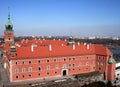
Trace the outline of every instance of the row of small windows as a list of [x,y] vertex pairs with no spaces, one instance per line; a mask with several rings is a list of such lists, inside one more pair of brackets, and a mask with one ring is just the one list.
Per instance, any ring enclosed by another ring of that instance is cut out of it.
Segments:
[[[56,71],[53,73],[57,74],[59,72]],[[51,73],[48,72],[45,74],[49,75]],[[22,75],[22,78],[25,78],[25,75]],[[32,75],[30,74],[27,76],[32,77]],[[38,76],[41,76],[40,72],[39,74],[38,72]],[[18,79],[19,77],[17,74],[16,78]]]
[[[16,60],[15,64],[18,65],[18,62]],[[22,61],[22,64],[25,64],[25,61]],[[33,62],[29,61],[27,62],[30,64]]]
[[[28,70],[28,72],[32,72],[32,67],[29,67]],[[18,67],[17,69],[16,67],[15,72],[18,73],[19,71]],[[25,72],[26,70],[26,68],[22,68],[22,72]]]
[[[68,69],[70,70],[68,71],[75,70],[74,67],[73,69]],[[57,74],[59,72],[56,71],[53,73]],[[45,74],[49,75],[51,73],[48,72]],[[25,75],[22,75],[22,78],[25,78]],[[27,76],[32,77],[32,75],[30,74]],[[40,72],[39,74],[38,72],[38,76],[41,76]],[[90,68],[86,67],[86,71],[87,70]],[[17,75],[16,78],[19,78]],[[92,68],[95,69],[95,67]],[[79,70],[81,70],[80,67]],[[100,70],[100,69],[99,68],[99,70]]]
[[98,65],[104,66],[106,64],[103,62],[98,62]]
[[[69,64],[69,67],[75,67],[76,64]],[[32,72],[32,67],[29,67],[28,70],[28,72]],[[65,64],[63,64],[63,68],[67,68],[67,65]],[[57,65],[56,64],[55,69],[58,69],[60,67]],[[47,68],[47,70],[50,70],[50,65],[48,65]],[[24,68],[22,68],[22,72],[25,72],[26,69]],[[86,66],[90,65],[89,64],[88,60],[86,63]],[[41,69],[41,67],[39,65],[38,68],[39,72]],[[17,69],[16,67],[15,72],[18,73],[18,68]],[[82,66],[82,62],[81,63],[80,61],[79,66]],[[95,65],[95,61],[93,61],[93,65]],[[104,65],[103,61],[101,64],[102,65]],[[98,61],[98,65],[101,65],[99,63]]]
[[[69,61],[74,60],[75,60],[75,57],[71,58],[69,58]],[[62,60],[66,61],[67,59],[66,57]],[[28,61],[29,64],[33,63],[31,62],[33,61]],[[47,62],[50,62],[50,59],[47,59]],[[17,66],[18,62],[18,61],[16,61],[15,63]],[[25,64],[25,61],[22,61],[22,64]],[[55,61],[56,63],[57,59],[54,59],[54,63]],[[60,62],[61,60],[59,57],[58,60]],[[38,64],[39,63],[42,61],[38,60]],[[83,57],[78,57],[81,59]],[[88,59],[88,56],[85,58]]]
[[[25,75],[22,75],[22,78],[25,78]],[[27,76],[32,77],[32,75],[30,74]],[[16,78],[19,78],[17,75]]]
[[105,58],[105,56],[98,56],[98,60],[104,60]]
[[[29,67],[28,70],[28,72],[32,72],[32,67]],[[16,67],[15,72],[18,73],[19,71],[18,67],[17,69]],[[26,68],[22,68],[22,72],[25,72],[26,70]],[[48,65],[47,68],[47,70],[50,70],[50,65]],[[38,71],[42,70],[41,69],[40,65],[38,68]],[[58,69],[59,67],[60,66],[56,65],[55,68]]]
[[[74,70],[75,70],[74,67],[73,69],[69,69],[69,71]],[[86,67],[86,71],[87,70],[90,68]],[[92,68],[95,69],[95,67]],[[79,70],[81,70],[80,67]]]

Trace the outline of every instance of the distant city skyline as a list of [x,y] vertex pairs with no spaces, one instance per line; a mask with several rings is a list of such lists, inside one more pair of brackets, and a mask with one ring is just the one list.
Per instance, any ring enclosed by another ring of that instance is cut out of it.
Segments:
[[0,0],[0,35],[4,35],[5,25],[7,23],[8,17],[8,7],[10,7],[10,11],[11,21],[13,25],[13,29],[15,33],[15,36],[29,35],[30,36],[70,36],[68,35],[77,36],[111,36],[116,36],[114,37],[120,36],[120,0]]

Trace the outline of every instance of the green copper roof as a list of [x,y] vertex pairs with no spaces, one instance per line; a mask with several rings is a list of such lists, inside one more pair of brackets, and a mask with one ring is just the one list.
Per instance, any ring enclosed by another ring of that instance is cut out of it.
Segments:
[[72,35],[71,37],[70,35],[69,39],[73,39]]
[[73,45],[74,43],[72,35],[71,37],[70,35],[69,40],[67,44],[68,45]]
[[15,49],[15,46],[13,45],[9,48],[14,49]]
[[16,48],[13,44],[10,48],[10,53],[13,54],[11,53],[16,53]]
[[113,60],[115,59],[111,57],[108,61],[109,64],[115,63],[117,61]]
[[73,45],[75,43],[73,42],[68,42],[68,45]]

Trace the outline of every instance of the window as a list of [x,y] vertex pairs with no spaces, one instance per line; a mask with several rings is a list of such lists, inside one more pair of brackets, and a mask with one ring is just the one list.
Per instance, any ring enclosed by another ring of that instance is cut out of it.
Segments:
[[15,77],[18,78],[18,76]]
[[22,72],[25,72],[25,68],[22,68]]
[[18,63],[16,60],[15,64],[17,65]]
[[32,72],[32,67],[29,67],[28,70],[28,72]]
[[22,61],[22,64],[24,64],[24,61]]
[[38,76],[40,76],[40,73],[38,73]]
[[17,67],[15,70],[15,73],[18,73],[19,72]]
[[47,75],[49,75],[49,72],[47,72]]
[[22,75],[23,78],[26,76]]
[[50,70],[50,66],[48,64],[47,69],[48,70]]
[[29,61],[29,64],[31,64],[31,61]]
[[75,60],[75,58],[72,59]]
[[66,68],[66,64],[65,65],[64,63],[63,68]]
[[41,69],[40,65],[38,68],[39,72]]
[[54,59],[54,62],[56,62],[56,59]]
[[73,64],[73,67],[75,67],[75,64]]
[[47,62],[49,62],[49,59],[47,59]]
[[58,65],[57,64],[55,68],[58,69]]
[[105,57],[103,55],[103,61]]
[[103,62],[100,63],[102,67],[104,64]]
[[69,62],[71,59],[72,58],[69,58]]
[[38,60],[38,63],[40,63],[40,60]]
[[88,59],[88,56],[85,58]]
[[66,58],[64,58],[64,61],[66,61]]
[[86,66],[90,65],[89,64],[89,62],[86,62]]
[[29,74],[29,77],[31,77],[31,74]]
[[99,61],[101,57],[99,55],[98,57]]

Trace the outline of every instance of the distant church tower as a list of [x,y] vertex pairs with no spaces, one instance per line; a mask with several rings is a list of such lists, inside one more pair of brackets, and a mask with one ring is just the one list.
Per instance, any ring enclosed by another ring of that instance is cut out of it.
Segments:
[[13,28],[13,26],[10,20],[10,10],[8,13],[8,21],[5,26],[6,30],[4,32],[4,42],[14,42],[14,31],[12,30]]

